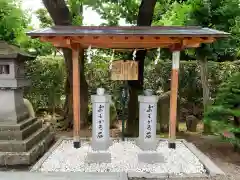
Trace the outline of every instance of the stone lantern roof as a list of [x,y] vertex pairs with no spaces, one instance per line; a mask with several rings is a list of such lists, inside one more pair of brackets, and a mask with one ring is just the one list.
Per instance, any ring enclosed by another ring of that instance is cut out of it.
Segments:
[[23,51],[23,50],[16,46],[8,44],[8,43],[4,41],[0,41],[0,60],[3,59],[9,59],[24,60],[28,60],[35,59],[35,57]]

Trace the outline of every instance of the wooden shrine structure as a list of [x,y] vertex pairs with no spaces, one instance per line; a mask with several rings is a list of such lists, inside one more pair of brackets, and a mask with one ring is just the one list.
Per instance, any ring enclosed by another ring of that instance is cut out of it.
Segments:
[[80,147],[80,136],[79,138],[80,130],[80,90],[79,63],[81,62],[79,59],[79,53],[80,49],[85,49],[90,46],[94,48],[129,49],[141,49],[168,48],[173,52],[172,75],[171,81],[170,116],[169,122],[170,124],[170,139],[174,142],[176,134],[176,116],[177,104],[178,82],[178,73],[180,57],[180,51],[189,48],[197,48],[203,43],[212,43],[219,38],[227,37],[229,34],[224,32],[207,28],[197,27],[161,26],[153,26],[149,27],[139,26],[126,26],[128,27],[120,26],[116,27],[96,26],[54,26],[54,27],[37,30],[26,33],[33,38],[38,38],[42,41],[51,43],[58,48],[68,48],[72,49],[73,77],[73,103],[74,125],[74,147]]

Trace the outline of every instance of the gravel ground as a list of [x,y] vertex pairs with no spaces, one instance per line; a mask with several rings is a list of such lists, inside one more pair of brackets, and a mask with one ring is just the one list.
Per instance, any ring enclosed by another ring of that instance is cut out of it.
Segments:
[[71,171],[90,172],[129,172],[131,171],[136,172],[159,173],[169,173],[173,174],[182,175],[192,173],[205,173],[205,169],[196,156],[182,143],[178,141],[176,150],[169,149],[167,141],[163,141],[159,143],[157,150],[165,159],[163,163],[150,164],[139,162],[137,154],[142,151],[135,143],[134,141],[124,141],[126,142],[118,141],[114,141],[112,147],[111,145],[108,151],[111,153],[112,159],[112,163],[104,163],[98,164],[94,163],[90,164],[89,163],[85,163],[85,159],[88,152],[92,152],[91,145],[90,147],[89,142],[83,142],[83,146],[79,149],[74,149],[71,140],[64,140],[53,152],[49,157],[42,165],[40,171],[44,172],[57,171],[67,172]]

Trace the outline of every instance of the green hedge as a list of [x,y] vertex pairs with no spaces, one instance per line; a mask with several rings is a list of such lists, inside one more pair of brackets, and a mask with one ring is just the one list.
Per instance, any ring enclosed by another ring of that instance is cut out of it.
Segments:
[[[64,99],[64,82],[65,78],[64,65],[64,60],[60,57],[39,57],[37,60],[26,62],[26,67],[27,75],[32,82],[32,86],[26,90],[26,96],[33,104],[35,108],[56,106],[57,107],[61,107]],[[85,74],[89,87],[89,95],[95,93],[97,87],[105,87],[108,93],[113,95],[113,100],[118,111],[121,109],[120,100],[120,88],[123,82],[117,81],[111,81],[110,78],[108,59],[103,57],[94,57],[92,64],[86,64]],[[202,93],[200,77],[200,69],[196,61],[183,61],[180,63],[179,88],[179,96],[184,99],[187,104],[194,104],[200,106],[201,110]],[[160,61],[157,65],[149,65],[145,67],[145,88],[151,88],[159,94],[164,91],[168,91],[170,88],[171,61],[164,62]],[[217,63],[215,62],[208,62],[209,72],[209,79],[211,91],[211,96],[215,98],[216,91],[221,83],[224,81],[234,73],[240,70],[240,66],[230,62]],[[190,108],[193,106],[189,106],[186,108]]]
[[54,57],[48,56],[50,57],[42,57],[38,58],[35,60],[26,62],[26,66],[25,66],[27,78],[31,80],[31,85],[28,89],[27,87],[26,90],[25,97],[29,99],[32,102],[34,109],[44,108],[61,107],[63,102],[64,97],[64,93],[65,71],[65,67],[63,59],[59,57]]

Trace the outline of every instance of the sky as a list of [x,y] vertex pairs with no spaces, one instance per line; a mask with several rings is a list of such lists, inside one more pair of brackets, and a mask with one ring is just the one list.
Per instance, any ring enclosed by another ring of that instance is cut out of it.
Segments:
[[[22,0],[22,9],[27,10],[31,12],[32,12],[32,25],[37,28],[38,26],[39,28],[39,21],[36,16],[35,16],[33,12],[34,12],[40,8],[44,8],[44,5],[42,4],[42,0]],[[84,18],[83,23],[85,25],[99,25],[104,22],[104,21],[96,11],[94,11],[90,8],[84,8],[83,14]],[[120,25],[126,25],[123,20],[120,20]]]

